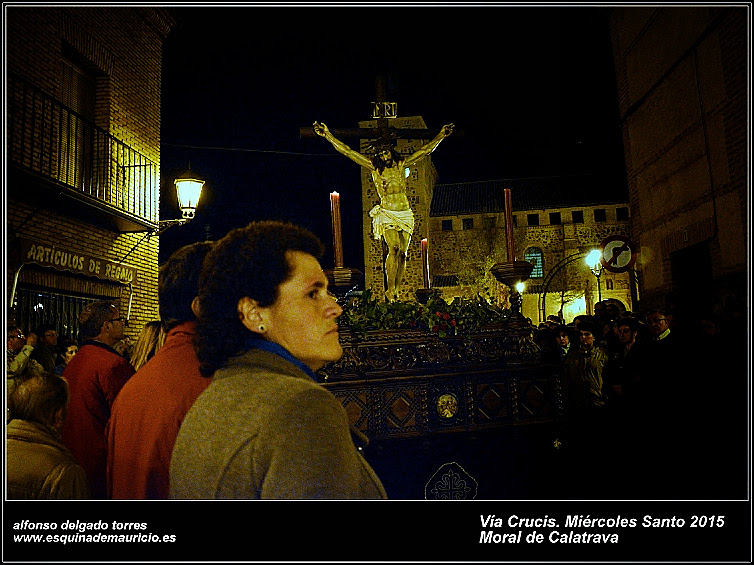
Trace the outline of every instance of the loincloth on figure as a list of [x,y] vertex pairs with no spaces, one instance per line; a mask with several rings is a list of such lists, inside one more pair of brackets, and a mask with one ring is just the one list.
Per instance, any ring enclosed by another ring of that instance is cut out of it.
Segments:
[[409,236],[412,234],[414,226],[414,216],[412,210],[399,211],[383,209],[380,205],[376,205],[370,210],[369,214],[372,219],[373,235],[374,239],[379,239],[383,237],[386,230],[392,229],[406,232]]

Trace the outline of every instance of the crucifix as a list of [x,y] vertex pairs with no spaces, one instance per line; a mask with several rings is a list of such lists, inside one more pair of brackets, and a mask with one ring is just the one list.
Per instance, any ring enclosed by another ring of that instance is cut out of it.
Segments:
[[[387,246],[387,255],[384,260],[387,287],[385,296],[388,301],[396,300],[405,271],[407,253],[414,226],[414,215],[406,195],[406,171],[414,163],[427,156],[447,137],[453,133],[454,124],[446,124],[430,141],[414,152],[405,156],[396,151],[397,139],[428,139],[427,129],[397,129],[389,126],[389,119],[397,117],[397,103],[385,101],[384,77],[377,77],[377,100],[372,103],[372,118],[377,120],[377,128],[361,128],[331,131],[324,123],[314,122],[314,128],[301,128],[301,137],[321,136],[331,143],[337,151],[368,170],[381,201],[370,210],[374,239],[384,239]],[[340,137],[372,140],[366,155],[352,149],[342,141]]]

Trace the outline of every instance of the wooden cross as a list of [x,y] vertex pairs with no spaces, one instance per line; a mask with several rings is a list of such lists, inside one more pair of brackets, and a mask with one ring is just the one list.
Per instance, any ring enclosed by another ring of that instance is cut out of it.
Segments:
[[[383,143],[395,144],[398,139],[433,139],[441,130],[436,130],[409,128],[395,128],[389,125],[390,119],[397,118],[397,103],[387,101],[384,76],[378,76],[376,80],[376,101],[372,102],[372,119],[377,119],[377,128],[352,128],[336,129],[330,128],[330,132],[338,139],[362,139],[375,140],[373,145],[377,146]],[[318,137],[313,127],[300,127],[300,138],[307,138]],[[455,129],[451,135],[463,135],[460,131]]]

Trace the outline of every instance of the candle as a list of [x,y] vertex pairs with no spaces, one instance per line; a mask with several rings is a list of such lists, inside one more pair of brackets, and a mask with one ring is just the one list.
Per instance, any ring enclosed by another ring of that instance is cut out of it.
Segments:
[[343,255],[342,242],[341,221],[340,210],[339,193],[334,191],[330,193],[331,212],[333,240],[334,265],[336,268],[343,267]]
[[430,288],[429,277],[429,271],[428,248],[428,240],[425,238],[421,240],[422,263],[423,271],[423,282],[425,290]]
[[515,252],[513,234],[512,207],[511,200],[511,193],[510,189],[506,188],[504,190],[504,200],[505,222],[506,237],[507,259],[510,262],[515,261]]

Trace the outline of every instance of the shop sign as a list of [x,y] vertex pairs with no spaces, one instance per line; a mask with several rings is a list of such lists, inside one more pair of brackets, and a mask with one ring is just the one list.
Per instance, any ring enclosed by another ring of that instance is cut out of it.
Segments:
[[79,251],[66,249],[35,240],[20,239],[22,263],[33,264],[84,275],[121,283],[133,283],[137,277],[137,270],[132,267],[123,265]]

